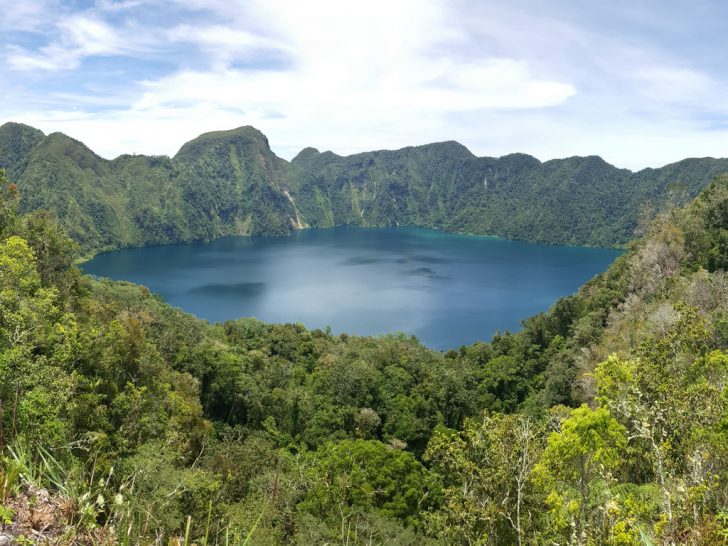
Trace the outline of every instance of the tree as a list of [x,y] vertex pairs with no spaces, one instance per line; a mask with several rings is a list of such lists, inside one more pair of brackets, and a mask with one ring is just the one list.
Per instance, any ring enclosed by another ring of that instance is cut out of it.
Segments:
[[440,486],[435,475],[422,466],[411,453],[394,449],[378,441],[357,439],[326,444],[314,454],[308,480],[310,484],[307,494],[300,506],[302,510],[325,520],[330,518],[339,519],[337,527],[358,510],[370,511],[386,517],[398,520],[406,526],[420,527],[422,514],[432,505],[436,503],[439,496]]
[[657,532],[671,542],[676,541],[680,528],[696,529],[701,514],[718,500],[717,486],[720,482],[721,450],[716,450],[715,440],[720,428],[720,417],[726,410],[725,386],[728,382],[728,353],[710,349],[711,333],[696,309],[677,304],[680,318],[663,336],[644,344],[637,358],[625,359],[612,355],[597,367],[594,374],[597,381],[597,398],[600,404],[611,411],[626,427],[631,450],[636,451],[646,471],[654,475],[662,495],[662,520],[657,523]]
[[17,205],[18,201],[18,194],[17,187],[9,182],[3,169],[0,169],[0,236],[5,235],[15,223]]
[[47,448],[52,448],[65,440],[66,425],[60,420],[71,393],[71,379],[67,372],[69,366],[73,364],[76,323],[72,317],[61,313],[57,305],[58,293],[55,287],[43,288],[36,266],[35,256],[26,241],[15,235],[0,243],[0,401],[13,400],[13,405],[21,409],[18,432],[23,432],[33,440],[42,440]]
[[439,511],[428,515],[428,524],[431,531],[449,543],[474,544],[515,542],[520,545],[527,541],[534,522],[530,509],[534,505],[532,473],[542,451],[545,437],[543,424],[524,414],[485,414],[481,420],[468,419],[462,432],[439,430],[431,439],[424,457],[445,480],[443,508]]
[[[592,512],[594,488],[603,489],[612,481],[612,472],[619,466],[627,442],[626,429],[604,408],[592,409],[584,405],[572,411],[559,430],[550,435],[542,458],[535,471],[541,484],[548,493],[547,503],[552,507],[552,517],[565,518],[558,521],[556,527],[562,527],[565,522],[572,528],[570,542],[576,544],[585,544],[588,540],[593,516]],[[568,513],[561,514],[565,506]]]

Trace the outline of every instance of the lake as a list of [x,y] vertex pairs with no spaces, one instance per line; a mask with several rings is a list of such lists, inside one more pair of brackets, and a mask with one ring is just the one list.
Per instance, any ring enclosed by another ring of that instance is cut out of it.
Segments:
[[521,320],[549,308],[559,297],[574,293],[587,280],[606,269],[621,251],[611,249],[540,245],[488,237],[464,236],[417,228],[342,228],[301,230],[285,238],[227,237],[208,243],[125,249],[99,255],[82,266],[85,273],[145,285],[171,304],[212,322],[252,316],[267,322],[300,322],[312,329],[330,326],[333,332],[368,335],[400,331],[417,336],[428,347],[443,350],[491,338],[496,331],[518,331]]

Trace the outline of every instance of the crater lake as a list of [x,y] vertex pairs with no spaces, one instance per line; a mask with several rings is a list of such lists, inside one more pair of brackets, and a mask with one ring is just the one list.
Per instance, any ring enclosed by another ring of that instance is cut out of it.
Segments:
[[143,284],[173,305],[202,318],[215,322],[251,316],[267,322],[302,323],[309,328],[331,327],[333,332],[366,335],[400,332],[417,336],[424,344],[439,351],[491,338],[496,331],[518,331],[521,320],[549,308],[558,298],[573,293],[591,277],[605,270],[621,252],[614,249],[540,245],[488,237],[458,235],[417,228],[339,228],[302,230],[283,238],[247,237],[226,237],[207,243],[124,249],[99,255],[81,266],[86,274]]

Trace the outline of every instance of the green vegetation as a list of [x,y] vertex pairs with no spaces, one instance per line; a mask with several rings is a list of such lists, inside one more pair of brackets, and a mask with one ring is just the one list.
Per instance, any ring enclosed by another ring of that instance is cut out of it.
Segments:
[[21,190],[20,209],[25,212],[42,209],[52,212],[73,240],[79,243],[83,256],[119,247],[165,244],[211,239],[232,234],[286,235],[296,228],[353,225],[378,227],[404,225],[499,236],[536,242],[605,246],[622,245],[631,240],[641,221],[675,203],[683,203],[698,194],[715,175],[728,170],[728,160],[706,158],[685,160],[659,169],[646,169],[635,173],[613,167],[597,157],[576,157],[542,163],[522,153],[496,158],[477,158],[459,143],[449,142],[342,157],[306,148],[290,164],[274,155],[264,135],[251,127],[205,134],[184,145],[174,158],[124,155],[111,161],[99,157],[82,144],[58,132],[47,136],[26,125],[7,123],[0,127],[0,164]]
[[648,233],[604,273],[544,313],[526,320],[522,331],[440,354],[403,335],[363,338],[245,319],[212,326],[171,307],[142,287],[84,277],[71,265],[77,248],[46,213],[15,214],[24,197],[1,177],[0,228],[0,532],[67,543],[166,543],[173,538],[187,544],[719,544],[728,542],[728,314],[728,177],[719,177],[687,207],[659,214]]

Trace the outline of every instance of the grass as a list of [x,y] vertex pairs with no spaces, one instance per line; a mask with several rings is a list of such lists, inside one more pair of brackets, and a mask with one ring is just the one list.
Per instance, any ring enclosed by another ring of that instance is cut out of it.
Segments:
[[[0,525],[10,525],[13,521],[13,510],[5,504],[24,495],[29,504],[34,507],[36,492],[45,489],[54,501],[50,506],[65,506],[63,513],[54,514],[55,520],[63,522],[62,529],[52,529],[53,535],[45,538],[63,543],[92,544],[116,544],[123,546],[142,544],[185,546],[209,545],[244,546],[251,544],[263,516],[271,509],[269,505],[264,506],[249,530],[234,529],[228,524],[223,532],[212,533],[213,526],[220,523],[213,519],[213,499],[208,500],[206,513],[186,515],[181,533],[173,529],[166,532],[149,532],[149,521],[155,519],[155,509],[161,510],[165,508],[146,505],[135,496],[133,476],[115,485],[113,470],[101,477],[96,475],[94,464],[89,471],[80,465],[64,464],[63,459],[43,448],[33,449],[20,438],[5,448],[6,455],[0,458]],[[194,521],[205,523],[200,531],[201,540],[196,542],[192,533]]]

